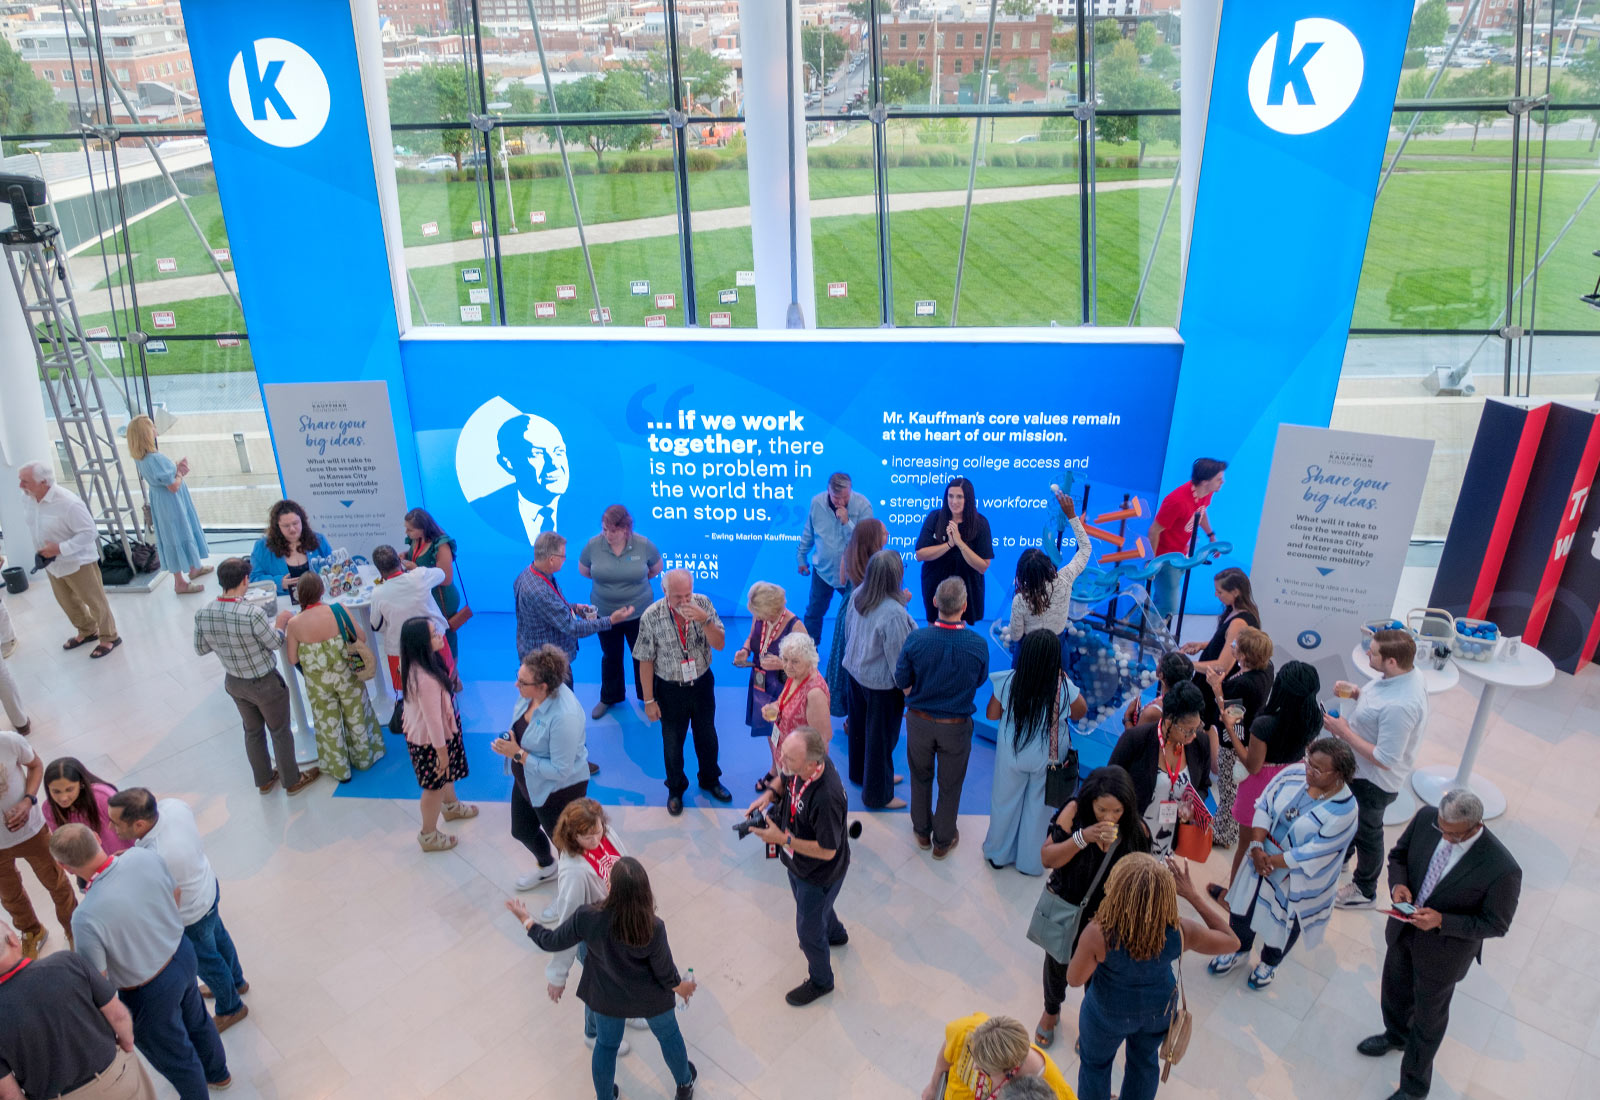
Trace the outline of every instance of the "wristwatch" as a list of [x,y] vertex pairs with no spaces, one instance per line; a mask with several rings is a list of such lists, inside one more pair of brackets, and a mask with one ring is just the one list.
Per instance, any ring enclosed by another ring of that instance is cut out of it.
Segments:
[[25,793],[24,797],[28,799],[34,806],[38,806],[38,799],[36,795],[32,793]]

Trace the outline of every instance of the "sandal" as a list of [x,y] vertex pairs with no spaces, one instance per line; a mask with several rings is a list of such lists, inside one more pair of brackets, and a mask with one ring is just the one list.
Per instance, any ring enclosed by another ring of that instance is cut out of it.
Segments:
[[68,651],[73,650],[98,639],[98,634],[91,634],[91,635],[80,637],[75,636],[63,644],[62,648]]
[[188,575],[191,581],[198,577],[210,574],[215,571],[213,567],[207,566],[203,566],[198,569],[193,571]]
[[120,638],[108,643],[103,642],[97,645],[90,655],[91,659],[97,659],[102,658],[111,653],[114,649],[122,644],[122,640]]
[[480,812],[477,806],[458,801],[443,804],[441,811],[444,820],[459,820],[475,818]]
[[1054,1041],[1055,1035],[1055,1029],[1046,1030],[1041,1028],[1036,1028],[1034,1035],[1034,1043],[1040,1050],[1045,1050],[1051,1047]]
[[436,830],[431,833],[419,833],[419,844],[424,852],[434,852],[447,851],[454,848],[458,842],[457,837]]

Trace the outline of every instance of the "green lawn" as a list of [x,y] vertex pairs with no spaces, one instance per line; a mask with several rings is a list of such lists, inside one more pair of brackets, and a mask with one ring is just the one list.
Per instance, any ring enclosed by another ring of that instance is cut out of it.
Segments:
[[[178,204],[173,202],[127,226],[129,244],[134,254],[135,285],[188,276],[215,275],[216,269]],[[189,207],[212,249],[229,248],[218,195],[210,192],[187,197]],[[120,258],[123,243],[119,235],[104,242],[107,253]],[[113,267],[110,283],[102,279],[97,286],[122,285],[123,268]],[[158,272],[158,261],[161,257],[176,260],[176,270],[169,273]],[[231,261],[221,261],[223,271],[232,271]]]
[[[1504,301],[1510,176],[1495,159],[1507,143],[1428,140],[1413,144],[1380,199],[1369,238],[1354,327],[1456,328],[1492,326]],[[964,325],[1079,323],[1078,199],[1059,197],[974,206],[960,318]],[[949,324],[962,208],[898,212],[890,220],[897,325]],[[868,214],[813,219],[819,325],[874,326],[878,320],[875,222]],[[676,237],[666,236],[598,245],[591,250],[602,295],[619,325],[636,325],[660,311],[672,326],[685,324]],[[1100,324],[1125,324],[1167,191],[1158,187],[1100,194],[1097,226]],[[587,324],[592,297],[580,252],[569,249],[503,257],[508,321],[514,324]],[[1593,286],[1600,215],[1600,200],[1585,211],[1540,272],[1539,327],[1596,329],[1600,317],[1576,297]],[[717,291],[735,288],[735,271],[752,267],[749,229],[697,230],[693,238],[702,326],[713,311],[730,313],[735,328],[755,324],[754,288],[739,288],[738,304],[719,305]],[[587,223],[672,215],[676,206],[671,173],[620,173],[576,177]],[[402,184],[400,200],[407,245],[422,244],[421,222],[438,220],[442,233],[426,243],[468,238],[479,209],[475,183]],[[131,226],[139,280],[159,282],[155,258],[174,256],[182,276],[210,268],[178,208],[168,207]],[[471,288],[460,280],[463,267],[483,267],[482,287],[497,295],[491,266],[480,261],[412,269],[414,319],[458,325]],[[1170,221],[1137,322],[1170,325],[1177,313],[1177,221]],[[168,354],[149,357],[155,373],[249,368],[248,352],[204,342],[170,344]],[[1541,250],[1548,245],[1597,177],[1593,169],[1546,174]],[[747,205],[747,175],[742,169],[692,173],[691,207],[700,212]],[[178,333],[206,333],[244,328],[230,298],[216,296],[173,303]],[[550,179],[512,181],[522,225],[530,209],[545,209],[548,228],[572,224],[565,182]],[[892,168],[888,183],[895,194],[963,189],[965,166]],[[984,167],[977,174],[980,189],[1076,182],[1071,168]],[[815,166],[810,174],[813,199],[871,194],[871,171]],[[217,246],[226,244],[215,195],[200,195],[191,204]],[[576,285],[578,299],[558,302],[555,320],[535,318],[534,302],[555,301],[558,284]],[[1137,176],[1138,169],[1100,169],[1101,182]],[[675,309],[656,310],[656,292],[679,293]],[[920,298],[938,302],[933,319],[913,316]],[[1551,153],[1576,154],[1586,142],[1551,142]],[[828,298],[829,282],[847,282],[848,298]],[[632,280],[649,280],[652,296],[629,294]],[[1170,179],[1170,168],[1150,167],[1143,174]],[[105,316],[84,319],[87,326],[110,323]]]

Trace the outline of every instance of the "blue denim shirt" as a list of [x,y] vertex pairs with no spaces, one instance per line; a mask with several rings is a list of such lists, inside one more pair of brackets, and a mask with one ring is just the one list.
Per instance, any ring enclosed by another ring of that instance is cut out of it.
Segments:
[[563,685],[531,712],[528,699],[519,699],[513,718],[513,726],[517,719],[526,716],[528,723],[518,743],[529,755],[523,766],[530,803],[535,806],[542,805],[555,792],[589,779],[585,737],[585,720],[582,706],[570,688]]
[[860,521],[872,517],[872,508],[866,497],[852,490],[847,507],[848,521],[841,524],[828,500],[829,493],[825,491],[812,498],[805,526],[801,534],[797,554],[799,565],[810,564],[817,576],[836,589],[842,587],[840,568],[843,554],[853,530]]

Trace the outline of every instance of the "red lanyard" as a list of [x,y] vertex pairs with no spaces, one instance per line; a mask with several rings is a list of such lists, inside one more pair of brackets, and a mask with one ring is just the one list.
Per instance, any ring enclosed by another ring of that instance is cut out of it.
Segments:
[[12,968],[0,976],[0,985],[2,985],[35,960],[28,958],[23,958]]
[[301,604],[301,611],[308,611],[311,609],[322,605],[322,600],[314,600],[307,603]]
[[566,604],[564,596],[560,591],[556,583],[552,577],[543,573],[530,565],[529,571],[544,580],[553,592]]
[[218,597],[216,602],[221,602],[234,603],[239,602],[239,599],[234,597]]
[[810,785],[821,775],[820,770],[817,774],[801,782],[798,776],[791,777],[791,787],[789,793],[789,815],[790,821],[789,832],[793,831],[800,800]]
[[776,638],[778,634],[787,624],[789,620],[787,618],[774,625],[770,625],[762,621],[759,648],[757,652],[758,664],[760,655],[765,654],[769,646]]
[[113,863],[115,859],[115,855],[111,855],[90,875],[86,881],[84,888],[86,892],[103,874]]
[[687,642],[686,626],[677,613],[669,609],[669,614],[675,627],[685,661],[690,659]]
[[1169,769],[1166,765],[1165,740],[1163,736],[1158,732],[1159,759],[1160,767],[1167,773],[1169,780],[1169,800],[1176,800],[1179,794],[1178,785],[1178,780],[1184,769],[1181,763],[1178,767]]
[[934,625],[939,628],[950,630],[963,630],[967,628],[965,622],[959,623],[948,623],[941,621],[936,621]]
[[777,702],[780,712],[794,696],[798,691],[800,686],[803,681],[791,678],[786,682]]

